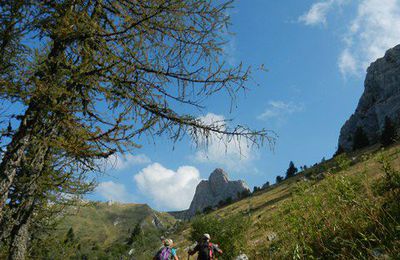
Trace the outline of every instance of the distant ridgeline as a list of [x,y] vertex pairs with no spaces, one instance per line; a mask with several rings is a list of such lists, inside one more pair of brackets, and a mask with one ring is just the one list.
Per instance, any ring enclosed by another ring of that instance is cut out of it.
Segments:
[[168,212],[177,218],[184,219],[189,219],[196,215],[197,213],[201,213],[209,208],[209,209],[229,203],[240,198],[246,194],[250,194],[250,190],[246,183],[242,180],[230,181],[227,173],[223,169],[217,168],[210,175],[208,180],[203,180],[197,185],[196,189],[195,194],[191,203],[189,209],[183,211],[175,212]]
[[338,152],[347,152],[359,149],[369,145],[380,143],[390,143],[391,140],[398,138],[400,126],[400,44],[395,47],[388,50],[383,58],[380,58],[373,62],[368,69],[364,85],[365,89],[354,114],[350,118],[343,126],[340,133],[338,148]]

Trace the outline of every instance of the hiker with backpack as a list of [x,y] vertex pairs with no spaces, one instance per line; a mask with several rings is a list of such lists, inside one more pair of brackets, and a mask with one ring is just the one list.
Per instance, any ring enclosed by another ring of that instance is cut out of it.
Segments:
[[174,248],[173,247],[173,241],[170,239],[164,239],[163,242],[164,245],[163,246],[156,254],[153,259],[156,260],[179,260],[179,259],[176,253],[176,249]]
[[198,252],[198,256],[197,259],[200,260],[212,260],[217,259],[217,254],[219,255],[223,253],[221,249],[217,245],[210,242],[211,239],[209,234],[204,234],[202,239],[194,248],[189,250],[188,253],[189,257],[197,252]]

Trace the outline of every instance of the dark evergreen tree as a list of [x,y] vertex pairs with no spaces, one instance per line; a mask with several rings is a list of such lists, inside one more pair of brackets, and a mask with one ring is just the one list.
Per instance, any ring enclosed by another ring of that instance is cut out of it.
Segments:
[[276,183],[279,183],[283,181],[283,177],[278,175],[276,178]]
[[392,121],[391,120],[387,115],[385,118],[385,121],[384,128],[381,135],[380,141],[383,146],[387,146],[393,144],[396,140],[397,137],[396,128]]
[[[251,195],[251,191],[247,189],[243,191],[240,193],[239,199],[241,199],[249,197]],[[261,189],[259,188],[258,188],[259,190]]]
[[140,223],[137,223],[134,228],[130,236],[127,241],[127,244],[130,245],[134,242],[135,242],[137,238],[142,232],[142,231]]
[[66,235],[66,237],[64,241],[64,244],[70,243],[74,242],[75,238],[75,236],[72,226],[68,231]]
[[358,127],[355,132],[354,134],[353,141],[353,151],[355,151],[366,147],[370,145],[369,140],[362,127]]
[[225,201],[225,205],[228,205],[232,203],[233,201],[232,197],[228,197]]
[[292,161],[289,163],[289,167],[286,172],[286,179],[291,177],[295,176],[295,175],[298,171],[298,170],[295,166],[293,162]]
[[266,189],[270,187],[270,183],[268,180],[262,187],[262,189]]
[[334,157],[339,155],[345,152],[342,146],[340,145],[339,145],[334,155],[333,154]]
[[213,210],[214,209],[210,206],[208,206],[203,209],[203,214],[208,214],[212,212]]

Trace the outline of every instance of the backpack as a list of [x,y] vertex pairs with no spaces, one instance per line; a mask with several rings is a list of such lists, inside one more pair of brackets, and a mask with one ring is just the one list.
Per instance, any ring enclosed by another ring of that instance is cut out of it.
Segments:
[[214,259],[213,249],[213,245],[212,243],[204,244],[206,243],[202,244],[201,243],[199,250],[198,255],[199,253],[199,259],[204,260],[209,260]]
[[160,249],[158,253],[157,254],[156,259],[159,260],[167,260],[171,259],[172,254],[171,251],[172,251],[170,247],[165,247],[161,249]]

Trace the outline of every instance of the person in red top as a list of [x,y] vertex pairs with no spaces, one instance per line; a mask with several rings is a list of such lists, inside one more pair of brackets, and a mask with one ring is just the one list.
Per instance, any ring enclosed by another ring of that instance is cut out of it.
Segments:
[[217,244],[214,244],[210,242],[211,239],[209,234],[204,234],[202,239],[193,249],[188,251],[189,256],[194,255],[198,251],[198,255],[197,259],[200,260],[213,260],[217,259],[217,254],[222,254],[223,252],[218,246]]

